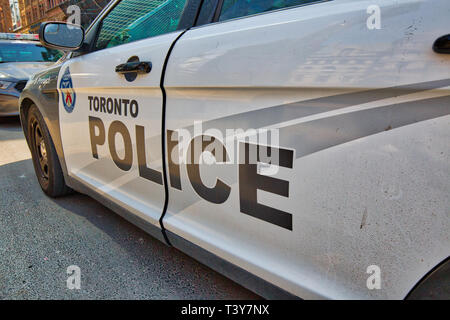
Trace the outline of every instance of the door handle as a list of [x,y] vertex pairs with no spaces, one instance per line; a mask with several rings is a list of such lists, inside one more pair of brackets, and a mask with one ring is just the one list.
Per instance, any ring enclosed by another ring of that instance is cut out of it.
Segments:
[[116,66],[115,71],[116,72],[121,74],[136,73],[144,74],[146,73],[150,73],[150,72],[152,68],[152,64],[151,62],[141,61],[131,61],[126,63],[122,64]]
[[433,45],[433,50],[437,53],[450,54],[450,34],[448,34],[446,35],[441,37],[436,40]]

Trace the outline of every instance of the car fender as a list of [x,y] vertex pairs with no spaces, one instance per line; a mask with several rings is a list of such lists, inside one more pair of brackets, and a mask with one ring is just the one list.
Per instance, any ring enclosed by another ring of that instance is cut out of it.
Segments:
[[64,176],[66,183],[68,180],[67,168],[66,166],[61,139],[59,121],[59,94],[57,90],[58,75],[61,68],[62,64],[57,64],[45,70],[34,75],[27,84],[20,96],[19,101],[19,113],[22,126],[28,145],[29,143],[27,133],[27,116],[28,110],[31,104],[35,104],[42,115],[46,124],[55,147]]

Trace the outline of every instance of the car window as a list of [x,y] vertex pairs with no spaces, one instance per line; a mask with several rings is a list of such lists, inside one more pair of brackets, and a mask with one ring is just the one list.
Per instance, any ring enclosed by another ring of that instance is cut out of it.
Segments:
[[114,7],[103,20],[95,46],[96,50],[113,47],[119,45],[175,31],[178,26],[186,5],[187,0],[122,0],[119,4]]
[[270,11],[285,8],[309,3],[313,2],[317,2],[319,0],[261,0],[257,1],[249,0],[224,0],[219,18],[219,21],[222,21],[235,18],[251,15]]
[[29,43],[17,43],[12,42],[8,43],[0,43],[0,63],[13,62],[55,62],[63,55],[61,51],[46,48],[37,42],[37,44]]

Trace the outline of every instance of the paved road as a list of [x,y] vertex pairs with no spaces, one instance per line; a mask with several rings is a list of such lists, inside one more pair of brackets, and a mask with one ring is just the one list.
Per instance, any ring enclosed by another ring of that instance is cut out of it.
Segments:
[[[23,136],[18,119],[0,119],[0,299],[253,299],[258,297],[245,289],[185,255],[177,250],[164,245],[90,198],[83,195],[77,194],[55,200],[47,197],[42,193],[35,177],[30,155]],[[78,265],[81,269],[81,290],[68,290],[66,284],[67,276],[66,271],[69,265]]]

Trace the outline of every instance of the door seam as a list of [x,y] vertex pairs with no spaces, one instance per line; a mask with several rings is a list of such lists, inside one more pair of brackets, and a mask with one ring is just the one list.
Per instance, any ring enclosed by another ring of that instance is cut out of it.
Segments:
[[164,224],[163,220],[167,212],[169,197],[168,181],[167,176],[166,153],[166,113],[167,95],[164,86],[165,75],[169,59],[173,49],[178,41],[190,28],[185,30],[174,40],[169,49],[164,62],[162,70],[160,84],[160,88],[162,92],[163,103],[162,104],[162,111],[161,138],[162,160],[163,182],[165,193],[165,197],[163,209],[159,222],[163,236],[168,246],[172,246],[168,238]]

